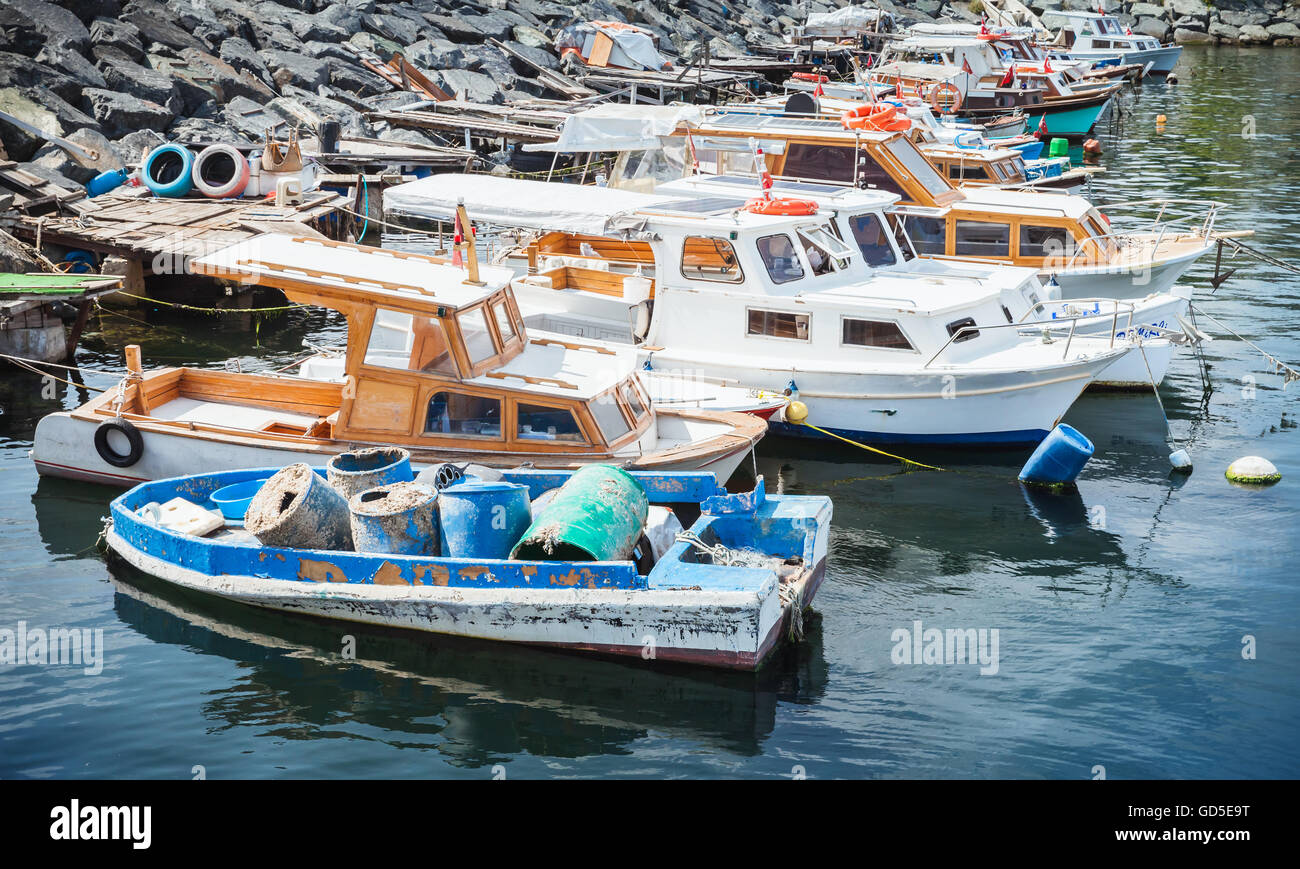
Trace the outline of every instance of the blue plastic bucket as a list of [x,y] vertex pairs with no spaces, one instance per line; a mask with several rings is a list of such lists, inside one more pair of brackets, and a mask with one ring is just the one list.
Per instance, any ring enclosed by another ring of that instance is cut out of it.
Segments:
[[1094,453],[1094,446],[1090,440],[1068,424],[1058,424],[1039,445],[1022,468],[1019,478],[1022,482],[1051,485],[1072,484]]
[[506,559],[532,523],[527,486],[505,482],[487,482],[470,480],[449,487],[438,493],[441,555],[448,557]]
[[147,157],[142,168],[142,175],[146,187],[158,197],[183,197],[191,191],[193,185],[192,174],[194,154],[187,148],[173,143],[156,147]]
[[212,502],[226,518],[237,520],[243,520],[253,498],[269,478],[239,482],[219,489],[210,496]]

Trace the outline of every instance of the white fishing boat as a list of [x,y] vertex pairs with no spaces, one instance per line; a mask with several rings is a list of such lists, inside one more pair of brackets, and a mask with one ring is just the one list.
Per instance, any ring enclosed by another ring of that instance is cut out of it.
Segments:
[[[512,283],[524,317],[564,317],[594,329],[626,324],[652,367],[696,371],[734,383],[799,394],[817,427],[877,442],[987,443],[1035,442],[1051,429],[1090,381],[1129,350],[1105,338],[1077,336],[1064,320],[1056,328],[1008,323],[1000,303],[1004,293],[1039,287],[1031,269],[1002,268],[988,278],[881,272],[862,282],[847,278],[862,252],[838,239],[810,201],[751,202],[744,196],[687,198],[479,176],[443,175],[390,188],[385,199],[390,214],[445,220],[462,202],[483,224],[528,229],[540,234],[526,251],[528,268]],[[629,298],[597,263],[606,251],[625,262],[653,264],[655,278],[650,297]],[[775,423],[792,434],[815,434],[794,420],[782,419]],[[573,260],[586,259],[593,267],[581,268]]]
[[334,455],[360,446],[403,446],[420,466],[455,461],[502,467],[575,468],[596,462],[643,470],[706,470],[725,482],[766,431],[765,421],[755,416],[685,407],[654,409],[639,379],[637,354],[631,348],[587,345],[562,336],[532,333],[519,314],[507,270],[478,267],[474,245],[468,245],[469,268],[442,259],[322,240],[268,233],[195,260],[195,270],[208,275],[280,288],[292,301],[332,308],[348,317],[348,342],[342,379],[324,380],[288,375],[173,368],[143,373],[138,346],[128,353],[128,374],[118,386],[73,410],[47,415],[37,426],[32,454],[39,473],[118,485],[194,473],[250,467],[280,467],[300,461],[320,465]]
[[1181,55],[1182,47],[1175,44],[1161,44],[1158,40],[1143,34],[1135,34],[1123,27],[1115,16],[1095,12],[1054,10],[1043,14],[1043,24],[1060,28],[1056,39],[1048,48],[1050,55],[1065,60],[1087,60],[1095,62],[1116,58],[1123,64],[1139,64],[1146,70],[1145,75],[1160,78],[1168,77]]

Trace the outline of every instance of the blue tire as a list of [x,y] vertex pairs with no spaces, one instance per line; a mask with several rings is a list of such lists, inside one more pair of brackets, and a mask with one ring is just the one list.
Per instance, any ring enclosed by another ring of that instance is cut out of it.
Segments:
[[145,186],[158,197],[182,197],[189,193],[193,187],[192,174],[194,155],[190,150],[174,143],[156,147],[146,158],[142,171]]

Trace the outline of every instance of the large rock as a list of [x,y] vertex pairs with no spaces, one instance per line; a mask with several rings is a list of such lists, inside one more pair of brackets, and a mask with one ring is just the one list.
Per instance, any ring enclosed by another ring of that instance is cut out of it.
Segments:
[[[274,98],[275,92],[256,75],[248,70],[238,69],[224,60],[209,53],[193,49],[186,49],[180,53],[186,70],[173,73],[183,81],[188,78],[195,86],[211,88],[215,98],[223,102],[237,96],[244,96],[254,100],[267,101]],[[175,69],[180,65],[171,65]]]
[[1168,40],[1170,33],[1170,28],[1168,24],[1162,20],[1155,18],[1143,18],[1138,23],[1136,27],[1132,28],[1135,33],[1139,33],[1154,38],[1163,43]]
[[190,48],[207,49],[206,45],[186,29],[174,22],[176,17],[169,12],[165,6],[152,0],[131,0],[121,18],[138,27],[144,41],[157,43],[179,49]]
[[430,78],[437,86],[463,100],[474,102],[499,104],[505,102],[505,97],[499,85],[490,76],[475,72],[461,69],[444,69],[430,72]]
[[1219,11],[1219,18],[1222,22],[1239,28],[1249,25],[1257,25],[1262,27],[1270,21],[1270,15],[1266,12],[1255,9],[1231,10],[1224,9]]
[[53,0],[54,5],[60,6],[75,14],[88,28],[93,20],[100,17],[113,18],[119,15],[122,10],[122,3],[117,0]]
[[161,132],[167,129],[173,121],[174,114],[164,106],[123,93],[100,89],[86,89],[85,96],[94,117],[99,123],[103,132],[111,138],[119,138],[137,130],[152,130]]
[[59,95],[64,100],[79,100],[84,84],[64,73],[37,62],[33,58],[10,52],[0,51],[0,88],[15,87],[44,87]]
[[461,67],[465,61],[465,54],[461,47],[447,40],[434,38],[420,40],[410,45],[403,55],[411,62],[423,69],[451,69]]
[[511,38],[513,27],[518,23],[502,13],[492,13],[485,15],[460,14],[452,15],[430,14],[426,16],[432,24],[442,30],[451,41],[463,44],[480,44],[490,37],[502,41]]
[[[8,87],[0,90],[0,110],[5,112],[49,134],[61,136],[67,132],[56,114],[31,96],[26,88]],[[21,161],[29,159],[45,144],[45,139],[9,123],[0,123],[0,143],[10,159]]]
[[281,89],[288,84],[293,84],[310,89],[314,89],[329,82],[329,68],[326,61],[298,53],[273,49],[264,49],[259,53],[271,71],[273,79]]
[[1186,17],[1197,18],[1204,22],[1208,22],[1210,9],[1203,0],[1165,0],[1165,8],[1170,11],[1169,17],[1176,19]]
[[251,44],[241,37],[230,37],[224,41],[221,46],[219,56],[221,60],[236,70],[248,72],[262,80],[266,81],[271,78],[265,61]]
[[1216,21],[1210,24],[1208,31],[1209,35],[1225,42],[1235,42],[1239,36],[1239,28],[1226,24],[1221,21]]
[[90,25],[91,45],[104,45],[113,47],[135,60],[140,62],[144,57],[145,51],[139,28],[129,22],[107,18],[97,18]]
[[1133,4],[1128,11],[1129,15],[1136,19],[1144,17],[1150,17],[1161,18],[1165,16],[1165,7],[1153,3],[1139,2]]
[[1271,38],[1271,34],[1262,26],[1252,24],[1248,24],[1241,27],[1238,36],[1238,41],[1243,44],[1261,44],[1270,42]]
[[122,59],[117,62],[100,61],[107,88],[138,99],[166,107],[173,115],[181,113],[187,108],[171,78],[160,72]]
[[1174,33],[1174,41],[1178,44],[1202,44],[1213,43],[1215,39],[1203,31],[1184,28],[1175,28]]
[[421,39],[422,31],[421,23],[405,16],[393,14],[367,14],[362,17],[362,23],[365,29],[386,39],[404,45],[408,45]]
[[81,52],[87,51],[90,43],[90,33],[78,16],[68,10],[41,0],[0,0],[0,24],[9,32],[9,41],[15,51],[32,57],[48,45],[65,46]]
[[513,28],[512,33],[515,41],[529,47],[537,49],[550,49],[553,41],[545,34],[536,28],[529,25],[518,25]]
[[[547,69],[559,69],[558,59],[550,52],[544,49],[530,46],[516,42],[507,42],[506,45],[518,54],[527,58],[535,64]],[[536,70],[522,61],[511,58],[511,63],[515,73],[522,77],[533,78],[537,75]]]
[[94,64],[79,52],[65,44],[49,43],[36,55],[36,61],[63,72],[85,86],[98,87],[106,87],[106,81]]
[[1288,21],[1285,21],[1267,26],[1266,31],[1275,39],[1289,39],[1291,40],[1300,39],[1300,26]]

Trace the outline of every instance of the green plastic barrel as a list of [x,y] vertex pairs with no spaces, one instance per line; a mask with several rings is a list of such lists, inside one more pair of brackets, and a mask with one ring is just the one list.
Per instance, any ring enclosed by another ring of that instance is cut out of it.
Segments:
[[1049,157],[1055,158],[1058,157],[1068,156],[1069,152],[1068,139],[1056,137],[1051,139],[1049,143]]
[[643,487],[625,471],[609,465],[590,465],[575,472],[534,520],[511,554],[511,559],[543,561],[619,561],[629,559],[646,523],[649,503]]

